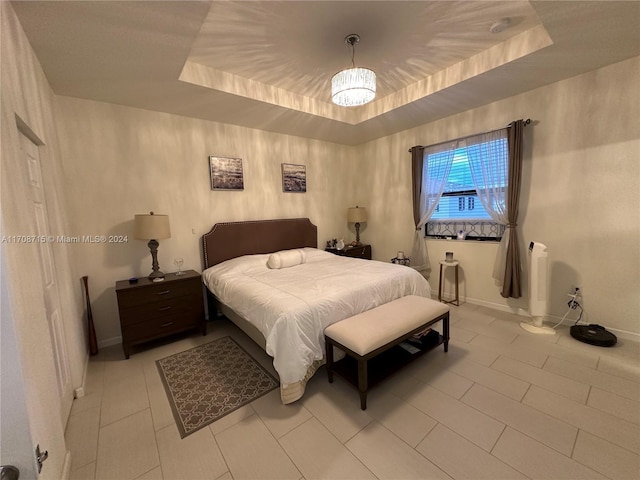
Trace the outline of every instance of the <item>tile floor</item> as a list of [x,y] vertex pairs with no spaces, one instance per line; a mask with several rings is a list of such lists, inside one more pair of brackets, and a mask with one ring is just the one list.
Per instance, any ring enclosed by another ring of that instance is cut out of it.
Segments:
[[272,372],[269,357],[227,320],[210,323],[208,336],[194,335],[133,354],[125,361],[120,346],[103,349],[89,364],[84,397],[75,400],[66,431],[67,444],[72,453],[72,479],[122,480],[135,479],[394,479],[424,478],[445,479],[640,479],[640,345],[625,340],[609,350],[573,341],[565,327],[555,336],[535,336],[519,328],[520,317],[469,304],[452,308],[451,344],[447,355],[441,347],[422,357],[370,392],[367,411],[360,411],[357,391],[339,379],[329,385],[323,368],[310,380],[305,396],[293,405],[282,406],[276,390],[184,439],[180,439],[154,360],[230,334]]

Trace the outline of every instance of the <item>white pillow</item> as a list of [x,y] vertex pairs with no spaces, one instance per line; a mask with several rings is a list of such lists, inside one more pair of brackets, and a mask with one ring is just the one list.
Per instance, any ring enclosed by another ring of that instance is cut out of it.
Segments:
[[305,251],[299,249],[287,250],[274,253],[270,255],[267,262],[267,266],[271,269],[278,269],[290,267],[305,263],[306,259]]

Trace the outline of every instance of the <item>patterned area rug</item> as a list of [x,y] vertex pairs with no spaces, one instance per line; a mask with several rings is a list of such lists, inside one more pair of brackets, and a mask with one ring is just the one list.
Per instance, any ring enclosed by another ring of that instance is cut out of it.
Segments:
[[228,336],[177,354],[156,361],[176,422],[182,438],[206,426],[277,387],[280,383],[230,337]]

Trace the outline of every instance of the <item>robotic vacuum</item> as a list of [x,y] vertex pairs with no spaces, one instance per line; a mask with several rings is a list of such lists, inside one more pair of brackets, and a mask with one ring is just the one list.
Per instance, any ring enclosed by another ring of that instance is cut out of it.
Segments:
[[574,325],[570,327],[570,333],[572,337],[579,341],[596,346],[606,347],[610,347],[616,344],[617,338],[614,334],[608,331],[602,326],[595,324],[590,324],[588,325]]

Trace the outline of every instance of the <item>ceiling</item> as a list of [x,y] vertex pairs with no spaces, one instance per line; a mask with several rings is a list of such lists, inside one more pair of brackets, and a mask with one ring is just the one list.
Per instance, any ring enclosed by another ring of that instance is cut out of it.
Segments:
[[[351,145],[359,144],[614,63],[640,54],[640,1],[438,1],[101,1],[12,1],[12,5],[55,93]],[[376,100],[364,106],[347,108],[331,104],[329,83],[334,73],[351,65],[351,52],[344,42],[345,35],[359,33],[361,40],[355,51],[355,65],[375,70],[378,81]],[[510,19],[508,27],[495,35],[489,27],[502,18]]]

